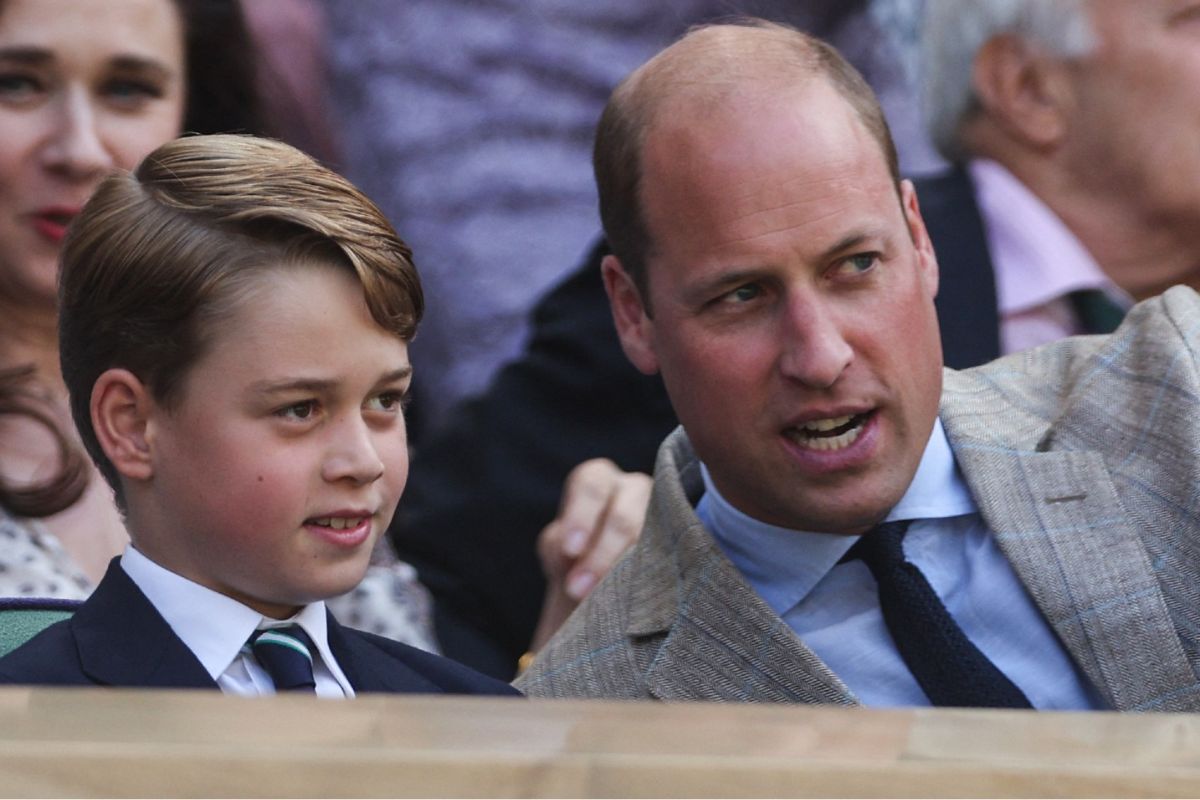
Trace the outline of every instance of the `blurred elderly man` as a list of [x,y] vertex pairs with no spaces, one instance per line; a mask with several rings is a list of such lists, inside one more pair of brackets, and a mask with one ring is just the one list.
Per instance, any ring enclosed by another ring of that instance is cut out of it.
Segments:
[[1176,284],[1200,285],[1200,41],[1200,10],[1194,4],[1157,0],[927,0],[924,39],[928,122],[938,150],[961,168],[919,187],[922,204],[948,278],[967,288],[957,308],[949,309],[941,297],[943,337],[972,339],[976,347],[972,363],[1074,334],[1111,331],[1130,302],[1155,295]]
[[912,183],[898,179],[895,152],[875,98],[855,71],[825,44],[783,26],[749,23],[700,28],[647,63],[616,88],[599,126],[595,161],[604,225],[613,252],[601,267],[622,346],[639,371],[661,374],[681,426],[661,447],[647,522],[639,541],[545,648],[517,685],[532,695],[1076,709],[1200,709],[1199,496],[1200,297],[1183,287],[1138,307],[1113,337],[1084,337],[968,372],[944,371],[934,301],[940,273]]

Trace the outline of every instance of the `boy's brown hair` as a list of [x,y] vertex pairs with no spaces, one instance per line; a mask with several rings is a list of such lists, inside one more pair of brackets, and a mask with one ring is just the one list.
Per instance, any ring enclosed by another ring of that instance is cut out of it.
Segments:
[[248,279],[265,269],[316,261],[346,268],[357,276],[373,320],[405,342],[412,338],[423,312],[423,293],[409,250],[374,204],[346,180],[286,143],[248,136],[211,135],[177,139],[154,150],[134,172],[111,175],[98,188],[70,229],[61,257],[59,282],[61,367],[69,394],[72,414],[85,446],[124,506],[118,474],[98,443],[90,416],[91,391],[98,377],[109,368],[126,368],[147,386],[156,401],[170,408],[189,368],[205,353],[213,330],[232,310]]

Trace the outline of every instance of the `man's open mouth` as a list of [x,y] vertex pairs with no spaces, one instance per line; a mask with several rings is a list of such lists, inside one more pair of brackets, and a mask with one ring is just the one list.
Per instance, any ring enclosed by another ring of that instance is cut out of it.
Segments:
[[786,430],[785,435],[796,444],[807,449],[825,451],[835,451],[849,446],[858,438],[870,416],[870,412],[858,414],[812,420]]

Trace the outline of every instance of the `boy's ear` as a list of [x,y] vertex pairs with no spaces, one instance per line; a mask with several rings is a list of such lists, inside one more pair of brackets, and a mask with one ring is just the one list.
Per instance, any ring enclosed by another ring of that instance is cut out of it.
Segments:
[[127,478],[138,480],[148,480],[153,474],[153,462],[148,434],[150,414],[155,404],[147,387],[130,370],[113,368],[106,371],[99,376],[93,387],[90,405],[90,415],[96,437],[103,451],[118,473]]

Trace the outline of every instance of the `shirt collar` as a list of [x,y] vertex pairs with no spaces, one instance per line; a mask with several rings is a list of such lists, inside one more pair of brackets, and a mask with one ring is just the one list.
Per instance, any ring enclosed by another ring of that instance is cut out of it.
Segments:
[[1128,309],[1132,304],[1132,298],[1109,279],[1086,248],[1053,211],[1002,165],[987,159],[974,159],[966,165],[975,188],[976,201],[985,224],[988,247],[995,269],[999,311],[1002,317],[1033,309],[1080,289],[1101,289],[1119,305]]
[[325,604],[320,601],[308,604],[290,620],[276,620],[269,618],[231,598],[200,585],[155,563],[130,544],[121,557],[121,566],[215,681],[229,668],[255,630],[295,623],[300,625],[313,641],[324,663],[339,682],[347,686],[345,678],[329,650]]
[[[695,510],[725,553],[767,603],[781,615],[803,600],[851,547],[857,537],[789,529],[763,523],[734,508],[717,490],[705,465],[700,464],[706,491]],[[947,518],[977,512],[977,507],[959,471],[941,422],[937,419],[914,477],[904,495],[887,516],[886,520]]]

